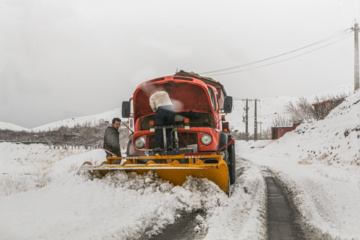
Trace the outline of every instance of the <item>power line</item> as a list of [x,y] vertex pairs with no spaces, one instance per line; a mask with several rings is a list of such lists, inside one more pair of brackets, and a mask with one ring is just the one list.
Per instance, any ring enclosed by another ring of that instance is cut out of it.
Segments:
[[255,64],[266,61],[283,56],[289,54],[302,50],[306,48],[311,47],[315,45],[320,44],[333,39],[337,38],[342,35],[346,33],[348,33],[346,32],[352,29],[350,28],[347,29],[336,34],[318,41],[300,48],[281,54],[271,57],[263,59],[245,64],[235,66],[221,69],[206,72],[198,73],[201,74],[206,74],[220,72],[234,69],[252,65]]
[[207,75],[205,76],[216,76],[225,75],[242,72],[251,70],[268,66],[278,63],[290,60],[301,56],[312,52],[323,48],[334,44],[347,38],[351,36],[352,35],[348,35],[338,40],[322,46],[311,50],[298,55],[293,56],[285,59],[274,62],[267,64],[254,67],[241,70],[237,71],[228,72],[224,73],[213,74]]

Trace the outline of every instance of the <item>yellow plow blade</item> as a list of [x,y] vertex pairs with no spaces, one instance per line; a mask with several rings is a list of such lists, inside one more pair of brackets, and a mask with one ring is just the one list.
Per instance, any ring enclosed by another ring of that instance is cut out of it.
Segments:
[[[186,177],[189,176],[202,178],[206,178],[219,186],[225,193],[229,194],[229,174],[226,162],[223,160],[222,155],[214,155],[190,156],[179,155],[173,156],[162,156],[158,155],[152,156],[128,157],[125,163],[121,164],[109,164],[115,159],[120,159],[109,157],[107,163],[98,166],[88,165],[84,165],[80,168],[81,170],[100,171],[104,175],[111,171],[117,170],[129,172],[135,172],[141,174],[150,171],[154,171],[162,178],[176,185],[181,185],[186,181]],[[207,159],[217,160],[217,163],[204,163]],[[146,160],[146,163],[139,164],[138,162]],[[185,161],[188,163],[179,163]]]

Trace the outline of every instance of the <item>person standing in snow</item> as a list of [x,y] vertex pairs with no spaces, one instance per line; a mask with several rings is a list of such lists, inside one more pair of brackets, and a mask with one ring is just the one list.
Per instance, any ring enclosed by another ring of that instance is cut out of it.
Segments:
[[[157,91],[151,95],[149,99],[150,105],[152,109],[155,113],[154,122],[155,126],[174,125],[175,123],[175,110],[174,105],[173,105],[167,92],[165,91]],[[156,129],[155,132],[155,147],[154,152],[158,152],[160,151],[161,143],[163,142],[162,133],[162,129]],[[167,129],[166,131],[167,141],[167,146],[171,147],[170,146],[170,141],[171,129]]]
[[106,152],[106,156],[109,157],[121,157],[120,146],[119,139],[119,135],[118,128],[119,130],[121,120],[118,118],[114,118],[112,121],[112,126],[108,126],[105,132],[104,139],[104,146],[103,144],[104,149],[105,149],[113,153],[114,153],[114,155],[110,154],[111,153]]

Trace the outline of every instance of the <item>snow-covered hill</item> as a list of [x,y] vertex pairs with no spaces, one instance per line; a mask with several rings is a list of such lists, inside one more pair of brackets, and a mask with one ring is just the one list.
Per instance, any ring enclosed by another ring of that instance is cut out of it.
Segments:
[[30,129],[21,127],[13,124],[9,123],[0,122],[0,129],[7,129],[17,131],[32,131],[36,132],[41,131],[56,130],[61,127],[64,126],[71,127],[69,128],[79,125],[81,126],[86,125],[93,126],[97,125],[102,122],[105,121],[111,122],[113,118],[117,117],[121,119],[121,108],[116,108],[116,109],[94,115],[79,117],[70,118],[51,123]]
[[[295,131],[288,133],[283,137],[275,141],[269,141],[265,142],[259,141],[255,143],[249,142],[247,147],[241,149],[243,157],[257,164],[267,167],[276,174],[290,192],[299,211],[308,229],[316,235],[315,239],[360,239],[360,231],[358,227],[360,220],[360,167],[360,91],[350,96],[341,104],[330,112],[328,116],[323,120],[312,123],[304,123],[297,127]],[[255,150],[249,152],[249,145]]]
[[28,131],[28,129],[11,123],[1,122],[0,123],[0,129],[6,130],[19,131]]
[[117,117],[120,118],[121,116],[121,108],[116,108],[116,109],[102,113],[94,115],[81,117],[76,117],[63,120],[51,123],[41,126],[33,128],[30,130],[36,131],[40,131],[55,130],[61,127],[62,126],[73,127],[77,125],[81,125],[88,124],[91,126],[97,125],[102,121],[107,121],[111,122],[113,118]]
[[295,131],[286,134],[285,136],[266,148],[272,151],[276,148],[286,149],[288,153],[296,156],[303,164],[321,162],[328,165],[336,165],[334,164],[360,166],[360,90],[357,93],[350,96],[341,104],[330,112],[330,113],[324,120],[316,121],[312,123],[304,123],[297,127]]
[[[290,117],[286,110],[286,105],[291,101],[294,105],[299,99],[299,97],[281,96],[276,97],[259,99],[257,113],[257,122],[262,122],[261,126],[258,126],[258,131],[265,130],[271,127],[274,119],[278,116],[282,116],[286,118],[290,119]],[[229,122],[230,122],[231,126],[240,131],[245,133],[245,124],[243,120],[245,116],[245,101],[238,98],[234,98],[234,104],[233,112],[226,117]],[[319,93],[306,96],[303,97],[308,100],[309,103],[315,103],[316,97],[322,98],[322,97],[326,98],[328,96],[335,96],[340,94],[344,94],[349,95],[353,90],[353,85],[342,85],[335,88],[329,89]],[[254,133],[254,112],[255,110],[254,101],[249,101],[249,117],[249,133]]]

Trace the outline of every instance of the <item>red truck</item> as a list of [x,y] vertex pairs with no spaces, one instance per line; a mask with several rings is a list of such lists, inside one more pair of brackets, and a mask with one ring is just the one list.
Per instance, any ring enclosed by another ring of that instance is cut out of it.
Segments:
[[[225,121],[225,114],[232,112],[232,97],[227,96],[223,85],[210,78],[202,77],[196,74],[181,71],[173,75],[149,80],[139,85],[130,100],[122,103],[122,118],[129,118],[129,127],[131,131],[126,153],[126,161],[120,165],[111,163],[115,158],[109,157],[105,163],[100,166],[84,166],[89,170],[99,170],[104,174],[111,170],[118,170],[133,171],[141,173],[152,170],[160,176],[176,185],[182,185],[186,180],[187,176],[206,178],[216,183],[224,192],[229,193],[230,185],[235,182],[235,145],[230,133],[229,123]],[[155,91],[167,91],[175,108],[175,125],[169,126],[154,126],[154,113],[149,103],[149,98]],[[155,128],[162,129],[164,134],[164,151],[159,153],[154,153],[155,143]],[[171,128],[171,142],[166,142],[165,130]],[[166,146],[172,146],[173,150],[168,151]]]

